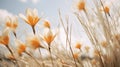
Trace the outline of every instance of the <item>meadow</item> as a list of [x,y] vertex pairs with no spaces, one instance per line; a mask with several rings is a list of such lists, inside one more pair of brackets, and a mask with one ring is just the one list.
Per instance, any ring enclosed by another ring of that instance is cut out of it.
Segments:
[[[80,0],[71,5],[73,10],[72,15],[74,23],[69,20],[71,20],[69,15],[65,16],[62,9],[58,9],[58,13],[57,14],[59,18],[58,23],[59,24],[55,26],[48,20],[43,16],[39,16],[37,9],[28,8],[22,13],[17,14],[19,15],[10,16],[6,17],[5,22],[0,27],[0,67],[120,67],[120,29],[120,10],[119,12],[120,6],[120,1],[118,0],[89,0]],[[84,41],[78,40],[74,43],[72,43],[72,35],[74,35],[78,32],[79,35],[78,37],[83,35],[79,34],[80,31],[74,32],[72,31],[75,29],[81,29],[82,27],[84,34],[85,36],[86,34],[87,40],[85,40],[90,42],[86,46],[86,44],[82,42]],[[26,24],[31,30],[29,32],[23,30]],[[20,24],[21,21],[24,22],[24,26]],[[77,24],[76,25],[76,28],[74,28],[73,24]],[[22,30],[19,29],[20,28],[22,28]],[[63,41],[64,39],[64,43],[62,43]],[[64,32],[64,34],[62,33],[61,32]],[[18,19],[22,20],[20,21]],[[62,31],[61,30],[62,27]]]

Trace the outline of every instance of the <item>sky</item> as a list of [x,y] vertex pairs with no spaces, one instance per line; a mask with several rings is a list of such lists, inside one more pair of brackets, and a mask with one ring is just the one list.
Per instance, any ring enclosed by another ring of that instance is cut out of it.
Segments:
[[[72,10],[71,9],[73,2],[72,0],[67,1],[69,0],[1,0],[0,3],[0,12],[1,16],[0,14],[1,20],[0,18],[1,23],[4,22],[5,18],[8,14],[8,16],[15,15],[19,15],[17,14],[21,13],[25,14],[25,10],[28,8],[36,8],[38,11],[39,16],[44,15],[44,18],[48,19],[52,24],[54,26],[56,26],[59,22],[58,10],[60,9],[63,15],[70,14]],[[22,23],[23,21],[20,19],[18,20]],[[22,25],[24,25],[23,23]]]
[[9,0],[11,1],[7,0],[1,0],[0,4],[0,8],[8,11],[13,14],[16,14],[25,12],[26,8],[34,8],[38,9],[39,14],[43,13],[48,17],[56,18],[58,13],[58,9],[61,9],[65,11],[63,12],[66,12],[70,10],[70,6],[72,2],[73,1],[68,0],[70,1],[64,0],[51,0],[53,1],[49,0]]
[[[7,15],[11,15],[9,16],[14,15],[19,15],[19,13],[21,13],[25,14],[25,10],[28,8],[32,8],[32,9],[36,8],[38,11],[38,13],[40,17],[42,16],[47,19],[55,26],[57,26],[55,25],[59,23],[58,19],[59,20],[58,12],[59,8],[61,10],[63,14],[69,14],[71,12],[72,0],[67,1],[69,0],[1,0],[0,3],[0,12],[1,16],[0,17],[2,17],[1,22],[5,22],[2,20],[6,20],[4,19]],[[20,20],[22,19],[20,19],[18,20],[21,22],[24,22]]]
[[[59,23],[59,19],[58,10],[60,9],[63,15],[62,17],[65,18],[66,15],[69,15],[70,16],[70,20],[69,20],[72,24],[73,31],[71,32],[73,32],[72,35],[72,40],[73,44],[76,44],[74,43],[78,41],[82,41],[86,44],[90,44],[90,42],[85,42],[88,41],[87,38],[87,37],[78,23],[75,23],[79,21],[78,20],[74,20],[75,18],[73,14],[72,15],[72,10],[73,2],[74,4],[75,0],[1,0],[0,3],[0,23],[4,23],[5,22],[5,18],[6,16],[19,15],[19,13],[25,14],[25,10],[28,8],[33,8],[31,9],[36,8],[38,10],[39,16],[44,15],[44,18],[48,19],[52,24],[53,26],[57,26]],[[25,28],[30,31],[32,30],[28,28],[30,28],[31,27],[27,27],[24,21],[19,18],[19,23],[20,21],[21,26],[23,26],[21,29],[20,27],[20,30],[24,30],[23,29],[23,27]],[[62,42],[65,44],[65,40],[66,42],[65,38],[62,38],[66,36],[65,35],[63,28],[60,28],[61,32],[60,33],[61,36],[60,37]],[[20,35],[21,38],[24,38],[24,35],[23,37]]]

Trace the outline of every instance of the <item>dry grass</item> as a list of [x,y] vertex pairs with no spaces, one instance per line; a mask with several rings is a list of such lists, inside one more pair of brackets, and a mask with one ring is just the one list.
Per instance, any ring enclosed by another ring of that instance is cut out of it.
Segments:
[[[103,0],[94,0],[90,1],[84,0],[79,1],[76,6],[77,7],[76,12],[75,10],[73,14],[76,19],[73,20],[77,20],[84,30],[89,40],[92,45],[93,51],[93,57],[90,56],[91,49],[90,45],[83,47],[85,45],[81,42],[76,42],[75,47],[73,47],[72,42],[72,31],[73,27],[69,20],[69,17],[65,18],[62,16],[62,12],[60,9],[58,12],[60,23],[56,28],[50,25],[53,24],[49,21],[44,21],[43,26],[40,30],[36,28],[39,23],[42,19],[36,14],[38,14],[36,9],[27,9],[27,11],[26,18],[23,14],[18,15],[31,27],[33,34],[27,37],[26,34],[22,34],[21,37],[24,35],[25,41],[20,40],[18,36],[19,30],[17,33],[16,31],[19,26],[19,24],[18,17],[9,17],[6,21],[5,26],[0,37],[0,67],[120,67],[120,63],[119,65],[120,60],[119,55],[120,57],[120,29],[119,31],[120,25],[119,19],[120,15],[120,14],[119,10],[120,6],[115,4],[120,3],[120,1],[116,0],[117,1],[110,0],[112,1],[110,5],[106,5]],[[66,36],[64,40],[65,40],[66,44],[62,44],[60,39],[59,38],[59,32],[60,34],[59,26],[63,27]],[[46,30],[46,34],[38,33],[37,30],[42,31],[42,30]],[[52,27],[58,30],[53,31]],[[12,34],[13,35],[15,36],[13,38]],[[87,3],[92,2],[89,4]],[[74,51],[77,50],[79,51]]]

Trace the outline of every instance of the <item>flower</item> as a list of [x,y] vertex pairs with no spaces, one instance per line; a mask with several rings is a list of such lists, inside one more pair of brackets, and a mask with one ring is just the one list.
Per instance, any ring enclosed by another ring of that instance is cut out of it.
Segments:
[[29,37],[28,36],[27,43],[29,44],[29,48],[30,47],[34,49],[40,48],[38,47],[45,48],[41,45],[40,40],[38,37],[34,35],[35,36]]
[[44,38],[43,38],[46,43],[50,46],[51,42],[53,41],[56,36],[56,33],[54,36],[51,30],[49,28],[49,30],[45,36],[44,34]]
[[12,16],[14,17],[7,17],[6,23],[6,27],[10,28],[12,31],[15,31],[18,26],[18,21],[17,16]]
[[75,48],[80,49],[81,48],[81,44],[79,42],[77,43],[76,44]]
[[73,56],[76,60],[79,56],[78,55],[78,54],[79,53],[74,53]]
[[7,35],[5,36],[1,36],[0,39],[0,43],[6,45],[8,45],[9,41],[9,37]]
[[26,18],[23,14],[19,14],[19,15],[25,22],[33,27],[37,24],[40,19],[38,16],[38,11],[35,9],[31,10],[33,9],[28,8],[26,11]]
[[15,42],[17,46],[17,51],[20,56],[23,52],[27,51],[26,50],[26,45],[22,42],[21,41],[16,39]]
[[108,12],[110,11],[108,6],[105,6],[104,8],[104,12],[106,13],[110,13]]
[[17,51],[18,51],[19,56],[20,55],[24,52],[25,52],[26,48],[27,47],[23,44],[20,44]]
[[45,21],[43,25],[45,26],[43,27],[50,28],[50,24],[49,21]]
[[85,10],[85,2],[83,1],[79,2],[78,2],[77,6],[78,10]]
[[8,29],[5,29],[0,37],[0,44],[2,44],[6,46],[9,44],[9,40]]

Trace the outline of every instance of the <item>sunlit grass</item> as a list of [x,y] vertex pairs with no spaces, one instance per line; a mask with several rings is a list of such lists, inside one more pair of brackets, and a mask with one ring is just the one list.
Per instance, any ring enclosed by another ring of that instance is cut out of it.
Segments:
[[[80,0],[79,2],[75,4],[76,8],[73,7],[74,11],[72,14],[75,16],[71,16],[77,19],[74,19],[75,23],[79,22],[79,26],[83,26],[82,27],[89,40],[92,45],[93,46],[87,45],[86,45],[79,40],[75,42],[75,44],[72,43],[72,33],[74,36],[73,27],[73,23],[71,23],[69,16],[69,14],[67,18],[62,15],[62,9],[58,10],[59,23],[58,24],[60,25],[52,26],[52,22],[48,21],[50,20],[45,20],[46,18],[39,18],[38,13],[37,9],[29,9],[31,8],[26,9],[26,16],[20,13],[18,17],[17,16],[9,17],[5,17],[7,18],[0,36],[0,45],[3,49],[5,49],[0,52],[0,67],[5,67],[7,66],[12,67],[16,66],[17,67],[120,67],[120,63],[119,65],[120,60],[119,55],[120,57],[120,29],[119,31],[120,26],[119,19],[120,13],[118,10],[120,6],[116,6],[114,2],[111,5],[113,6],[106,5],[103,0],[94,0],[90,1],[84,0]],[[32,28],[31,32],[25,32],[27,33],[20,35],[22,36],[20,37],[25,36],[22,40],[18,37],[17,37],[20,32],[15,30],[19,30],[18,26],[22,27],[24,27],[19,25],[20,22],[18,20],[20,17],[28,26],[32,27]],[[61,43],[62,42],[59,38],[59,33],[61,32],[59,27],[63,27],[64,32],[66,37],[63,37],[63,35],[60,35],[65,42],[65,44]],[[26,36],[26,34],[30,34],[32,31],[33,35]],[[39,24],[40,20],[42,24],[40,25]],[[42,27],[37,28],[38,26],[42,26]],[[13,34],[16,37],[12,37]],[[91,1],[92,5],[88,3],[90,3]],[[44,34],[43,30],[44,31],[46,32]],[[12,44],[13,45],[15,46],[13,48]],[[8,52],[6,51],[4,50],[8,50]],[[93,51],[90,50],[93,49]],[[94,6],[92,7],[89,6]],[[41,31],[39,32],[36,31]]]

